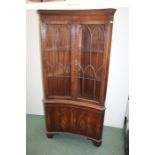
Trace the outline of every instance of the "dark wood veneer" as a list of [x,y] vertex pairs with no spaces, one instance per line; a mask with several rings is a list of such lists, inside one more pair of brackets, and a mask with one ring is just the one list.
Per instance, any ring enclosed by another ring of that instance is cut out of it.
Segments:
[[103,124],[105,109],[105,103],[107,84],[111,41],[113,16],[115,12],[115,9],[105,9],[101,10],[41,10],[39,11],[41,22],[42,58],[43,77],[44,85],[44,100],[47,134],[50,139],[55,134],[65,133],[82,135],[93,141],[96,146],[101,146],[101,141]]

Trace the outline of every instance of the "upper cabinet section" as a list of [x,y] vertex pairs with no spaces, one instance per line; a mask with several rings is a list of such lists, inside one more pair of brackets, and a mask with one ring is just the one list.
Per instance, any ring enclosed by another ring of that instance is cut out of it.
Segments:
[[115,9],[103,9],[101,10],[60,10],[62,11],[40,10],[39,12],[41,20],[42,51],[43,69],[45,83],[44,81],[45,98],[62,98],[81,99],[94,101],[98,103],[103,103],[105,99],[106,86],[107,82],[108,69],[110,49],[111,38],[112,32],[112,26],[113,16],[115,12]]

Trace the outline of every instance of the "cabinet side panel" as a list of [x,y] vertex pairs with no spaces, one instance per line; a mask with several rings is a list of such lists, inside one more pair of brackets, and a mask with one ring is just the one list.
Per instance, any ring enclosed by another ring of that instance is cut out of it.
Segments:
[[106,96],[107,87],[108,77],[109,67],[110,55],[111,45],[112,33],[112,29],[113,25],[112,23],[108,23],[107,25],[106,23],[105,29],[106,33],[105,34],[105,43],[104,52],[105,50],[104,57],[104,74],[101,75],[103,75],[102,78],[102,83],[101,83],[103,87],[101,87],[100,96],[100,101],[104,101],[102,102],[104,103]]

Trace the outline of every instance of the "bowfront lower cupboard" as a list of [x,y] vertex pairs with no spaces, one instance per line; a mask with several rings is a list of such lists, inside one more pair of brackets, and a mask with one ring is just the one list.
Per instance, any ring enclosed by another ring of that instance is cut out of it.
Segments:
[[85,136],[97,146],[101,145],[102,134],[105,109],[105,101],[107,84],[109,63],[110,51],[112,33],[113,17],[116,9],[105,9],[101,10],[63,10],[59,11],[47,10],[41,10],[39,11],[41,22],[42,63],[44,90],[44,101],[47,135],[49,138],[56,134],[66,133],[71,134],[76,134]]

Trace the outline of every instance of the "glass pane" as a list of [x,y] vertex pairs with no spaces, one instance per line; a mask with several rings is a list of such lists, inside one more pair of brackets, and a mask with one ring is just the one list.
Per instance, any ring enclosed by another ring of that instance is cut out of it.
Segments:
[[46,25],[46,46],[44,51],[46,67],[45,66],[46,71],[46,75],[48,83],[48,96],[49,98],[52,96],[69,96],[70,94],[70,90],[71,70],[71,66],[70,61],[71,57],[70,46],[70,26],[68,25]]
[[85,98],[87,99],[99,101],[99,98],[101,86],[101,82],[103,74],[103,66],[104,46],[104,25],[81,25],[80,30],[80,44],[79,61],[80,67],[79,71],[82,72],[81,78],[80,76],[78,80],[79,82],[79,97]]

